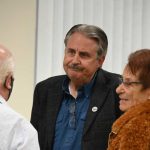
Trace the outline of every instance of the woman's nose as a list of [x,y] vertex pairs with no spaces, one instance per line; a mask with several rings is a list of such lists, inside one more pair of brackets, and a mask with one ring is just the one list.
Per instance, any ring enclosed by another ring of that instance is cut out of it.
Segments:
[[123,90],[123,83],[121,83],[116,89],[116,93],[118,94],[122,92]]

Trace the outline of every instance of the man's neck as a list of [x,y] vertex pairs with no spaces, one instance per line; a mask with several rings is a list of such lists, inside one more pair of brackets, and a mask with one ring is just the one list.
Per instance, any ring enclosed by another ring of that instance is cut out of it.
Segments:
[[69,84],[69,91],[71,95],[75,98],[77,97],[77,93],[79,86],[75,86],[71,81]]

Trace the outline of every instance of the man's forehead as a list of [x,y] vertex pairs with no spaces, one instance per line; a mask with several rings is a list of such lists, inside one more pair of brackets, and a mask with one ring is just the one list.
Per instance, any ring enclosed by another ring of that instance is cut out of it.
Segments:
[[66,47],[66,50],[70,50],[75,51],[79,53],[81,52],[82,53],[86,52],[84,53],[90,53],[92,51],[90,50],[82,48],[84,49],[74,48],[69,47],[71,48]]

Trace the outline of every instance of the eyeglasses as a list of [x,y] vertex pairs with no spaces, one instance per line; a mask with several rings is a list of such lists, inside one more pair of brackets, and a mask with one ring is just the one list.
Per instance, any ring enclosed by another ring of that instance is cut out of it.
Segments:
[[70,128],[75,129],[76,127],[76,117],[75,112],[76,108],[76,104],[77,103],[74,102],[70,103],[69,108],[69,124]]
[[126,87],[129,87],[134,84],[137,85],[139,85],[143,83],[139,81],[123,81],[123,78],[120,78],[121,83]]

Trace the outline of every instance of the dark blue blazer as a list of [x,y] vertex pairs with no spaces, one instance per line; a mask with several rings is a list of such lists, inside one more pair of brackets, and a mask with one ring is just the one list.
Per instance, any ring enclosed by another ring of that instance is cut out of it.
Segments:
[[[121,113],[118,107],[118,103],[119,99],[115,91],[120,81],[119,79],[119,75],[108,72],[100,69],[97,74],[96,81],[92,90],[90,101],[90,105],[88,109],[87,116],[85,123],[84,128],[82,139],[82,150],[107,150],[108,137],[111,130],[112,123],[119,117]],[[60,106],[63,98],[62,84],[64,79],[67,75],[62,75],[60,76],[52,77],[37,84],[35,88],[33,105],[31,117],[31,122],[38,132],[40,146],[42,150],[52,150],[55,132],[55,125]],[[94,112],[91,110],[94,106],[98,107],[98,111]]]

